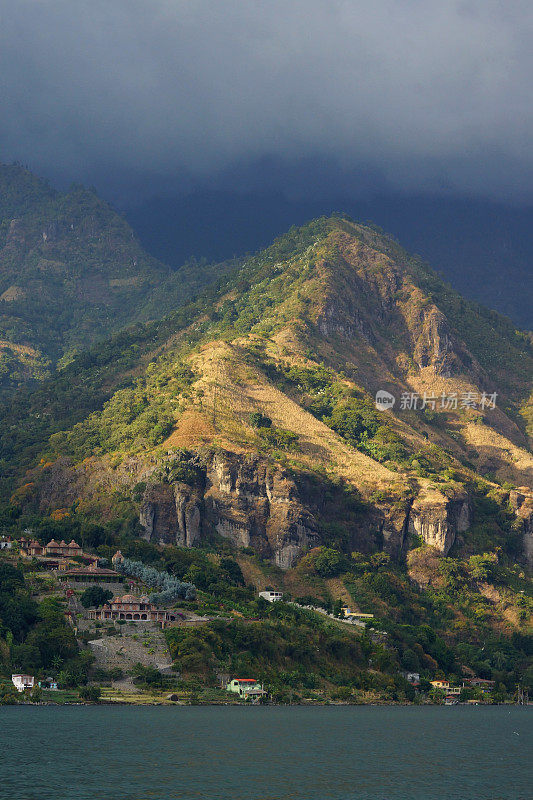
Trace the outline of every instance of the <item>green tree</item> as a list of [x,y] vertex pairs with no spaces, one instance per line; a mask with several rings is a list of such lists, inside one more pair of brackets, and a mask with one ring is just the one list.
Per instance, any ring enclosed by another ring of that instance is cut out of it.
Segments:
[[343,569],[345,564],[345,557],[338,551],[332,548],[322,547],[317,555],[315,559],[315,569],[320,576],[325,578],[337,576]]
[[99,586],[92,586],[85,589],[82,594],[80,600],[84,608],[103,606],[108,600],[112,599],[113,595],[112,591],[106,590]]

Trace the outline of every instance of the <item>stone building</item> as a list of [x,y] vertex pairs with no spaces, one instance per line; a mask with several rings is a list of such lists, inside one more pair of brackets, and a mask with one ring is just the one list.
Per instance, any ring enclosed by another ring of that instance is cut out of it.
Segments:
[[102,621],[123,620],[134,622],[155,622],[162,623],[173,622],[184,617],[182,613],[172,609],[161,609],[150,602],[148,596],[144,595],[139,597],[130,594],[126,594],[121,597],[117,597],[105,604],[102,608],[89,611],[89,618]]

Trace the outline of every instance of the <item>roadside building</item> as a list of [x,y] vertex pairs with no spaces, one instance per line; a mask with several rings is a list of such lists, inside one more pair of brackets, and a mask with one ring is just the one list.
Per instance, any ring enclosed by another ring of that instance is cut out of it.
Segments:
[[89,619],[105,621],[122,620],[134,622],[157,622],[163,624],[176,621],[183,618],[183,614],[173,609],[162,609],[150,602],[148,596],[144,595],[139,597],[130,594],[126,594],[121,597],[117,597],[105,604],[102,608],[89,611]]
[[12,674],[12,682],[19,693],[29,689],[33,689],[35,682],[34,676],[23,674]]
[[281,592],[269,590],[259,592],[259,597],[264,599],[271,603],[274,602],[283,600],[283,593]]
[[374,618],[374,615],[370,613],[365,613],[354,611],[348,606],[344,606],[341,610],[345,618],[351,621],[354,620],[370,620]]
[[266,694],[262,686],[256,679],[246,678],[235,678],[226,685],[227,691],[237,694],[243,699],[251,701],[256,701],[261,697]]

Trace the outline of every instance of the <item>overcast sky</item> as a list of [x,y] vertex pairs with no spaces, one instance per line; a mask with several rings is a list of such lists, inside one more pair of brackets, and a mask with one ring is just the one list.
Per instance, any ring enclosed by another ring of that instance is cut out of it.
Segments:
[[55,180],[82,180],[116,196],[128,191],[150,192],[166,182],[187,188],[206,185],[240,189],[264,185],[317,196],[359,186],[361,190],[468,194],[506,200],[532,201],[533,153],[532,143],[533,5],[529,0],[253,0],[0,0],[0,160],[20,160]]

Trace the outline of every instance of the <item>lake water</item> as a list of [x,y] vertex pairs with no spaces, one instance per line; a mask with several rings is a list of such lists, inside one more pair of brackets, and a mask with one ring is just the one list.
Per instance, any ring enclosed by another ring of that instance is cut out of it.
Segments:
[[511,707],[247,707],[27,707],[0,707],[0,799],[5,800],[368,800],[531,800],[533,796],[531,759],[533,752],[533,708]]

